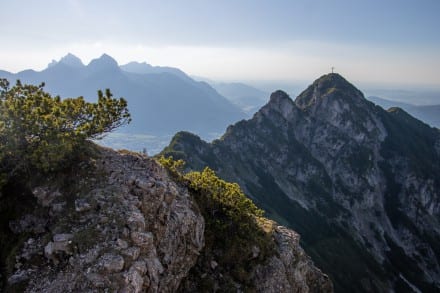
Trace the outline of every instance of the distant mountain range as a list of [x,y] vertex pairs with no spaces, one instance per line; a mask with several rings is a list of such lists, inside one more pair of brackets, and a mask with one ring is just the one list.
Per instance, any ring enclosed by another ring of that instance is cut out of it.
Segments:
[[399,108],[392,108],[387,111],[367,100],[359,90],[338,74],[328,74],[319,78],[293,101],[283,90],[272,93],[269,101],[250,119],[231,125],[220,139],[207,143],[194,134],[183,132],[177,134],[162,154],[185,160],[188,169],[201,170],[207,165],[227,180],[237,182],[242,188],[271,218],[296,230],[301,236],[303,247],[321,269],[330,275],[337,292],[440,292],[440,130],[428,126]]
[[376,104],[381,106],[386,109],[388,109],[393,107],[397,107],[401,108],[406,111],[413,116],[434,127],[440,128],[440,105],[424,105],[422,106],[399,102],[389,100],[374,96],[371,96],[367,98]]
[[133,122],[122,131],[130,133],[156,135],[169,135],[181,130],[192,131],[204,137],[208,137],[213,133],[222,133],[228,124],[238,121],[246,116],[243,111],[220,94],[207,83],[195,81],[179,69],[168,67],[157,67],[144,63],[131,62],[120,67],[112,57],[105,54],[86,65],[76,56],[69,54],[57,61],[52,61],[47,68],[41,71],[25,70],[15,74],[5,71],[0,71],[0,77],[6,78],[12,82],[18,79],[25,83],[38,84],[45,82],[45,89],[52,94],[67,97],[83,96],[88,100],[92,101],[96,99],[98,89],[110,88],[115,97],[122,96],[127,99]]
[[240,108],[250,117],[260,108],[267,102],[268,93],[243,83],[233,82],[235,83],[227,83],[223,82],[219,83],[215,82],[208,82],[212,87],[223,96],[230,100],[234,104]]
[[[173,134],[179,131],[190,131],[208,140],[216,138],[223,132],[228,125],[245,118],[249,118],[261,107],[267,102],[268,93],[243,83],[230,83],[210,81],[197,81],[178,68],[155,66],[146,63],[132,62],[119,66],[113,58],[105,54],[86,65],[77,57],[69,53],[58,61],[53,60],[43,71],[25,70],[15,74],[10,72],[0,70],[0,77],[6,78],[12,83],[19,79],[25,83],[39,84],[45,82],[45,89],[51,93],[63,97],[84,96],[87,100],[92,101],[96,99],[98,89],[110,88],[115,97],[122,96],[128,100],[128,104],[133,120],[130,125],[105,138],[103,143],[116,148],[126,148],[139,151],[146,147],[150,154],[155,154],[165,147]],[[440,127],[440,106],[415,106],[408,104],[393,103],[385,105],[387,101],[371,96],[372,101],[385,107],[399,106],[418,118],[434,126]]]

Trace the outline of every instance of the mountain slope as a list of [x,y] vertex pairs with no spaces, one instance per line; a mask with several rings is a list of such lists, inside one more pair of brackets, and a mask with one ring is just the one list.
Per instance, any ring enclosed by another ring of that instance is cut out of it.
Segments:
[[401,108],[413,116],[422,121],[435,127],[440,128],[440,105],[427,105],[421,106],[388,100],[373,96],[369,96],[368,99],[378,105],[386,109],[394,107],[398,107]]
[[189,133],[178,133],[162,153],[186,160],[190,168],[199,169],[207,165],[217,171],[223,178],[237,182],[269,216],[299,232],[305,249],[321,269],[330,274],[338,292],[367,292],[410,291],[413,287],[425,292],[434,292],[440,288],[440,193],[440,132],[419,121],[400,109],[384,110],[365,99],[362,93],[338,74],[328,74],[318,79],[293,101],[282,91],[273,92],[269,102],[250,119],[230,126],[222,138],[209,144]]
[[227,125],[245,117],[244,113],[206,83],[196,82],[178,69],[166,67],[154,67],[147,64],[131,63],[121,66],[111,57],[105,54],[99,58],[92,60],[86,67],[75,55],[69,54],[57,62],[52,62],[48,68],[39,72],[31,70],[22,71],[16,74],[0,71],[0,77],[6,77],[12,82],[18,79],[25,83],[39,84],[45,82],[47,91],[53,94],[68,97],[84,96],[88,100],[96,100],[98,89],[110,88],[114,96],[122,96],[127,99],[129,108],[133,119],[132,124],[124,128],[125,132],[161,135],[169,135],[182,130],[193,131],[206,138],[212,133],[223,132]]

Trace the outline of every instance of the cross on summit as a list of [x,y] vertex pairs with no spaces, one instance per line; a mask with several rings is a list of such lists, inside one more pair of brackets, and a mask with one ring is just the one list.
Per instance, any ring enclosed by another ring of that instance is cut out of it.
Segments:
[[335,67],[331,67],[332,73],[333,75]]

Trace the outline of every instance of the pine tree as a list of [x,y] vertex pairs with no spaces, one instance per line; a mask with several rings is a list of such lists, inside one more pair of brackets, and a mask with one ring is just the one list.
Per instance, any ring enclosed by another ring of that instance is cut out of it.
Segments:
[[98,90],[98,101],[94,103],[86,102],[83,97],[61,99],[58,95],[54,97],[44,91],[44,83],[38,86],[30,85],[23,85],[19,80],[14,87],[9,88],[9,82],[5,79],[0,79],[0,184],[18,172],[34,169],[45,172],[55,170],[75,154],[75,150],[90,139],[98,139],[122,125],[129,123],[131,120],[126,100],[122,98],[114,99],[109,89],[104,92]]

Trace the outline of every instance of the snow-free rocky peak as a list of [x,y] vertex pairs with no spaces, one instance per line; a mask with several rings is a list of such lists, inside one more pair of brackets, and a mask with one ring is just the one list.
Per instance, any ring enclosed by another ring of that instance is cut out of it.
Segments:
[[70,66],[73,67],[80,68],[84,66],[84,65],[81,60],[76,56],[70,53],[67,54],[67,55],[62,58],[61,58],[59,62]]
[[50,62],[48,66],[48,67],[52,67],[58,65],[58,64],[62,64],[71,67],[76,68],[80,68],[84,67],[84,65],[81,60],[76,56],[70,53],[67,54],[67,55],[63,57],[57,62],[56,60],[52,60],[51,64]]
[[269,112],[272,111],[279,113],[283,118],[287,120],[291,120],[294,113],[300,111],[288,94],[281,90],[276,90],[278,91],[273,92],[270,96],[269,102],[261,109],[261,112],[266,114],[267,116]]
[[102,56],[96,59],[93,59],[87,66],[90,70],[95,71],[104,71],[119,70],[119,67],[117,61],[110,56],[106,54],[103,54]]
[[304,248],[321,269],[330,274],[338,292],[409,292],[415,288],[421,292],[439,292],[440,285],[440,130],[432,128],[399,109],[385,110],[366,100],[360,91],[338,74],[327,74],[316,80],[292,102],[283,91],[273,92],[268,103],[250,119],[231,125],[221,139],[208,143],[194,140],[190,135],[176,135],[163,154],[186,160],[188,167],[197,170],[209,166],[225,179],[238,182],[247,194],[265,210],[268,216],[292,228],[300,234]]
[[364,99],[363,94],[354,86],[350,83],[343,77],[336,73],[332,73],[322,76],[313,82],[306,90],[299,95],[295,101],[295,102],[299,108],[306,109],[320,103],[324,102],[328,99],[343,99],[344,101],[349,103]]

